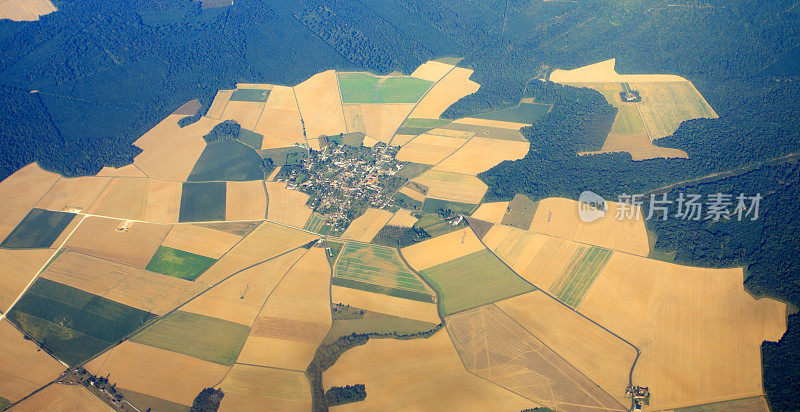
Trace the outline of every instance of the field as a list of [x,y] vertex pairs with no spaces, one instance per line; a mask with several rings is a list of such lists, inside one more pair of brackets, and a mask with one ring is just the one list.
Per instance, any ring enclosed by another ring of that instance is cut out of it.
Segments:
[[711,403],[707,404],[685,407],[676,408],[673,412],[716,412],[737,411],[760,412],[766,412],[771,411],[764,396],[753,396],[745,398]]
[[305,249],[298,249],[245,269],[226,279],[180,308],[184,311],[204,315],[244,325],[252,325],[263,306],[267,298],[287,272],[299,259],[305,253]]
[[143,311],[45,279],[39,278],[6,316],[18,325],[43,346],[69,365],[76,365],[116,343],[156,315]]
[[426,196],[414,190],[407,186],[403,186],[394,196],[395,200],[402,199],[403,204],[413,209],[417,210],[421,209],[423,204]]
[[697,118],[717,118],[718,116],[696,89],[690,81],[676,82],[658,83],[644,82],[630,83],[630,87],[635,90],[639,90],[643,100],[638,106],[645,127],[651,140],[653,140],[670,135],[676,130],[682,121]]
[[299,108],[305,127],[305,136],[309,139],[318,137],[322,135],[332,135],[345,132],[346,128],[338,89],[336,71],[331,70],[315,75],[294,87],[294,90]]
[[549,111],[552,105],[548,104],[534,103],[526,103],[522,102],[516,107],[478,114],[472,115],[470,117],[482,119],[492,120],[515,123],[525,125],[536,123],[540,119]]
[[248,87],[244,88],[239,88],[239,84],[231,96],[229,101],[258,102],[266,102],[270,93],[271,89],[270,88],[262,89],[263,86],[255,85],[252,86],[253,88]]
[[366,310],[419,321],[431,323],[439,323],[440,319],[437,310],[436,304],[400,298],[383,294],[369,292],[357,289],[342,287],[333,285],[331,289],[331,302],[338,303]]
[[306,206],[309,196],[301,192],[286,189],[286,183],[274,182],[265,182],[269,205],[267,213],[267,219],[271,221],[281,223],[299,228],[303,227],[311,214],[312,210]]
[[236,359],[249,331],[248,326],[206,316],[186,312],[178,310],[159,320],[141,332],[130,338],[132,342],[179,353],[222,365],[232,366]]
[[479,205],[475,212],[471,214],[472,218],[496,224],[500,224],[504,217],[508,208],[509,202],[505,201],[506,202],[499,202],[483,203]]
[[246,129],[253,130],[256,126],[265,105],[263,101],[254,102],[250,101],[234,100],[234,96],[240,91],[234,89],[234,93],[226,105],[221,117],[222,120],[234,120]]
[[261,409],[268,405],[271,410],[311,410],[311,395],[308,381],[303,373],[263,367],[237,364],[230,371],[220,385],[225,394],[220,405],[220,410],[240,411]]
[[353,221],[341,236],[342,238],[360,241],[369,242],[393,216],[391,212],[381,209],[369,208],[364,214]]
[[168,247],[160,246],[149,262],[146,267],[147,270],[191,281],[195,279],[217,261],[211,258]]
[[411,215],[412,210],[404,209],[400,209],[392,217],[387,224],[388,225],[400,227],[406,227],[408,228],[413,227],[417,220],[417,218]]
[[111,180],[110,178],[86,177],[78,178],[61,178],[36,205],[37,208],[59,211],[70,209],[78,208],[84,211],[89,209],[92,204]]
[[316,235],[268,222],[264,222],[241,241],[196,281],[208,284],[213,284],[238,271],[304,245],[317,238]]
[[341,97],[344,104],[361,103],[417,103],[433,83],[429,81],[417,78],[394,76],[380,77],[365,73],[338,73],[338,81],[341,93]]
[[147,201],[149,186],[149,180],[140,178],[114,178],[105,188],[101,194],[89,209],[88,212],[92,214],[103,216],[136,220],[143,220],[145,216],[145,206]]
[[431,410],[521,410],[535,406],[532,402],[467,372],[446,333],[441,331],[429,338],[403,341],[390,339],[372,339],[365,345],[351,349],[344,353],[335,364],[322,375],[325,388],[363,383],[367,386],[368,395],[365,401],[336,408],[344,410]]
[[210,107],[207,112],[205,117],[216,119],[220,119],[224,110],[230,99],[234,91],[235,90],[219,90],[216,95]]
[[12,250],[0,249],[0,283],[2,286],[0,289],[0,311],[5,312],[17,297],[27,286],[30,281],[38,272],[54,252],[52,249],[18,249]]
[[226,193],[226,220],[262,220],[266,218],[268,202],[265,187],[262,181],[257,180],[248,182],[227,182]]
[[[181,354],[149,346],[138,344],[128,340],[86,364],[86,369],[97,376],[109,376],[110,380],[116,383],[117,387],[134,391],[184,405],[191,405],[193,400],[203,388],[217,385],[224,377],[229,367]],[[193,341],[195,337],[190,337],[189,344]]]
[[547,198],[539,202],[530,230],[536,232],[621,251],[638,255],[645,256],[649,253],[649,244],[645,227],[645,222],[638,210],[632,218],[617,219],[617,211],[620,206],[614,202],[607,202],[607,211],[605,217],[589,223],[580,220],[578,212],[579,202],[561,198]]
[[345,245],[340,253],[334,272],[333,285],[352,288],[396,297],[424,302],[434,302],[435,300],[428,288],[402,263],[395,249],[382,246],[364,244],[351,242]]
[[11,325],[8,320],[2,319],[0,323],[0,339],[3,343],[0,347],[0,373],[4,377],[0,382],[0,397],[12,402],[15,402],[54,379],[65,369],[63,365],[39,349],[32,341],[24,339],[24,335]]
[[129,165],[118,168],[110,167],[103,167],[97,175],[99,177],[148,177],[144,173],[133,164],[129,164]]
[[205,290],[207,286],[149,272],[145,270],[74,252],[67,251],[57,257],[40,276],[44,278],[56,282],[129,306],[161,316]]
[[134,165],[150,177],[182,181],[186,180],[206,146],[203,136],[221,121],[203,117],[197,122],[182,128],[177,125],[177,121],[184,116],[176,115],[171,115],[133,143],[144,150],[134,160]]
[[[628,375],[636,355],[635,349],[617,337],[581,316],[539,290],[495,303],[498,308],[535,336],[562,358],[623,405],[629,404],[629,399],[625,397],[625,389],[628,384]],[[591,342],[591,344],[575,344],[578,342]]]
[[[276,139],[285,140],[287,144],[296,143],[303,143],[305,139],[303,132],[303,127],[301,118],[293,88],[282,86],[274,86],[267,101],[263,111],[254,131],[268,137]],[[262,149],[267,148],[262,146]]]
[[528,230],[531,226],[534,216],[538,206],[538,203],[532,201],[527,197],[518,193],[508,205],[508,211],[500,222],[504,225],[524,230]]
[[329,329],[332,321],[330,305],[330,271],[324,249],[320,248],[311,248],[296,264],[292,266],[269,297],[254,323],[250,334],[237,362],[304,371],[311,361],[318,346]]
[[86,217],[64,247],[66,248],[139,268],[144,268],[155,253],[159,246],[170,230],[170,226],[166,225],[143,223],[137,223],[129,224],[127,230],[117,230],[124,222],[119,220],[95,217]]
[[226,207],[226,182],[209,182],[195,183],[183,182],[179,219],[180,222],[225,221]]
[[82,385],[78,384],[69,385],[56,383],[51,385],[15,406],[13,411],[81,411],[92,412],[105,411],[110,412],[114,410]]
[[325,218],[317,213],[313,213],[304,226],[304,230],[306,230],[317,233],[321,233],[321,231],[325,225]]
[[436,165],[432,170],[465,174],[476,174],[487,170],[505,160],[515,160],[523,158],[528,152],[530,144],[526,142],[478,137],[474,137],[456,151]]
[[479,89],[480,85],[470,80],[473,70],[456,67],[435,84],[427,93],[412,112],[410,117],[418,118],[439,119],[444,110],[461,98],[475,92]]
[[556,410],[587,408],[621,410],[625,408],[569,363],[494,305],[489,304],[446,318],[447,329],[465,366],[468,370],[485,379],[537,403]]
[[[520,133],[518,124],[481,119],[467,118],[455,120],[452,122],[442,126],[440,130],[458,131],[471,134],[476,137],[498,140],[502,140],[529,143],[529,141]],[[514,125],[511,129],[509,125]]]
[[57,11],[56,7],[48,0],[7,0],[0,3],[0,19],[9,19],[15,21],[33,21],[37,20],[42,16]]
[[430,239],[425,241],[402,249],[402,256],[410,266],[418,272],[429,268],[470,254],[484,249],[483,245],[470,228],[466,228],[451,233]]
[[349,134],[358,133],[362,133],[378,141],[386,143],[390,141],[401,124],[413,108],[414,104],[348,104],[343,106],[348,135]]
[[401,125],[396,133],[399,134],[416,136],[424,133],[428,131],[439,127],[450,122],[449,120],[441,119],[413,118],[407,118]]
[[458,225],[452,225],[451,221],[447,221],[442,219],[436,215],[430,214],[425,214],[414,223],[413,227],[416,229],[423,229],[430,237],[434,238],[463,228],[463,223]]
[[275,166],[282,166],[288,164],[298,164],[308,153],[307,149],[296,146],[292,146],[290,147],[282,147],[278,148],[261,150],[259,154],[263,159],[270,158]]
[[253,149],[237,141],[232,140],[221,142],[208,143],[188,177],[187,181],[239,181],[262,180],[264,176],[261,167],[261,159]]
[[435,165],[453,153],[468,141],[464,139],[437,135],[425,133],[418,136],[402,147],[396,156],[397,160],[424,164]]
[[360,315],[344,319],[337,319],[335,314],[333,325],[322,344],[330,344],[336,341],[339,337],[350,335],[354,333],[360,334],[373,333],[407,335],[422,332],[426,332],[434,329],[437,325],[436,323],[414,320],[351,307],[349,310],[356,313],[360,313]]
[[215,259],[219,258],[241,240],[242,236],[192,224],[179,224],[173,226],[161,245],[167,247],[177,249],[188,252]]
[[239,134],[236,140],[256,150],[260,150],[264,141],[264,137],[262,134],[251,131],[247,129],[240,129]]
[[488,187],[475,176],[444,172],[434,171],[429,171],[412,180],[429,187],[428,198],[440,199],[455,202],[473,204],[479,204]]
[[0,243],[0,247],[13,249],[34,248],[47,248],[51,246],[72,221],[76,215],[71,213],[55,212],[33,208],[25,217],[13,231]]
[[451,64],[444,62],[431,60],[424,63],[418,67],[412,72],[411,77],[427,80],[432,82],[436,82],[444,76],[451,70],[454,68],[457,63]]
[[428,213],[434,213],[438,210],[450,210],[454,213],[467,215],[473,211],[474,211],[477,205],[469,203],[464,203],[432,198],[427,198],[422,206],[421,210]]
[[246,236],[259,226],[263,222],[259,221],[242,221],[240,222],[227,222],[205,223],[193,224],[196,226],[215,230],[239,236]]
[[580,312],[638,346],[642,353],[634,371],[633,382],[646,382],[652,393],[650,404],[653,409],[669,409],[763,394],[760,344],[764,340],[777,340],[786,330],[786,304],[768,299],[756,300],[745,291],[742,284],[743,272],[742,268],[714,269],[686,267],[615,252],[578,307]]
[[507,298],[516,295],[532,291],[536,289],[509,269],[489,251],[484,249],[460,258],[431,267],[420,272],[421,276],[432,286],[439,296],[439,307],[444,316]]
[[174,181],[166,181],[150,179],[147,198],[147,203],[145,209],[145,220],[150,222],[165,223],[174,223],[178,222],[180,209],[182,190],[182,183]]
[[581,247],[572,257],[569,263],[564,269],[561,275],[550,288],[551,294],[566,304],[574,308],[578,306],[596,278],[605,266],[612,255],[613,251],[598,247]]

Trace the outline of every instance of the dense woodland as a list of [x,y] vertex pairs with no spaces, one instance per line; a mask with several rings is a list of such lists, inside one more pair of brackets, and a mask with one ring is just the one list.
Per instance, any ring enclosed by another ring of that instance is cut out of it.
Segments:
[[[302,0],[288,3],[275,0],[237,0],[232,7],[205,9],[192,0],[59,0],[58,11],[33,22],[0,22],[0,180],[34,160],[47,169],[70,175],[94,174],[103,166],[127,165],[140,150],[130,144],[180,105],[197,97],[206,108],[218,89],[230,88],[238,81],[294,84],[327,69],[364,69],[384,73],[399,70],[408,73],[425,60],[447,56],[465,57],[461,64],[476,70],[473,79],[483,85],[478,92],[457,102],[444,115],[454,117],[515,105],[523,94],[554,103],[553,110],[536,125],[522,130],[533,146],[526,158],[501,164],[481,176],[490,187],[490,199],[508,199],[521,192],[535,200],[548,196],[575,197],[586,188],[613,200],[619,193],[642,193],[688,179],[731,170],[800,151],[800,9],[791,1],[722,0],[673,2],[587,0],[580,2],[509,0],[373,0]],[[718,266],[748,265],[747,288],[800,305],[797,243],[793,234],[798,232],[797,189],[784,182],[797,182],[796,166],[771,164],[761,169],[698,185],[691,190],[712,191],[722,188],[769,193],[762,202],[763,219],[748,224],[679,222],[651,226],[658,236],[657,249],[674,252],[681,263]],[[626,153],[579,157],[574,153],[600,147],[616,112],[595,92],[530,80],[554,68],[572,68],[614,57],[620,73],[671,73],[690,78],[721,118],[686,121],[674,135],[659,140],[659,145],[684,149],[691,158],[634,162]],[[800,358],[800,323],[795,315],[782,342],[764,344],[765,387],[774,410],[800,409]]]

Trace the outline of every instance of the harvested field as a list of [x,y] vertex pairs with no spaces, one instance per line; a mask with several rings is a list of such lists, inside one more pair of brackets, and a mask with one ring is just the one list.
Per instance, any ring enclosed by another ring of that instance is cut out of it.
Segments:
[[456,151],[436,165],[432,170],[473,175],[487,170],[505,160],[517,160],[522,158],[528,153],[529,143],[508,140],[474,137]]
[[457,67],[453,69],[431,88],[418,104],[411,114],[411,117],[422,118],[438,119],[447,108],[461,98],[475,92],[479,89],[480,85],[468,79],[474,71]]
[[154,255],[148,263],[146,267],[148,271],[159,273],[191,281],[195,280],[198,277],[212,265],[217,261],[211,258],[168,247],[160,246]]
[[616,218],[619,205],[615,202],[607,202],[607,211],[605,217],[589,223],[583,222],[579,217],[578,210],[579,202],[561,198],[548,198],[540,201],[530,229],[532,231],[625,252],[645,256],[649,253],[649,244],[644,221],[638,209],[633,217],[620,220]]
[[216,119],[221,119],[224,111],[234,91],[232,90],[219,90],[216,95],[205,117]]
[[34,249],[12,250],[0,249],[0,290],[0,312],[5,312],[17,297],[25,288],[47,261],[54,253],[54,249]]
[[269,205],[267,213],[267,219],[271,221],[281,223],[295,227],[302,228],[312,212],[310,208],[306,206],[309,196],[301,192],[286,189],[286,183],[276,182],[265,182],[268,198]]
[[16,402],[23,397],[53,380],[65,369],[63,365],[39,349],[34,342],[24,339],[24,335],[5,319],[0,319],[0,339],[3,343],[0,347],[0,372],[4,378],[0,380],[0,396],[12,402]]
[[249,327],[239,324],[215,318],[191,313],[178,310],[166,316],[129,339],[133,342],[182,354],[222,365],[231,366],[237,358],[249,331]]
[[550,290],[569,265],[572,258],[583,254],[589,248],[585,245],[563,239],[523,231],[505,226],[494,226],[484,238],[487,245],[507,264],[521,276],[531,283],[542,289]]
[[230,371],[219,386],[225,393],[219,410],[241,411],[263,409],[267,404],[271,410],[290,410],[307,411],[311,409],[311,394],[308,382],[304,373],[264,367],[236,364]]
[[71,223],[76,215],[72,213],[56,212],[35,208],[34,207],[4,240],[0,243],[0,247],[12,249],[41,248],[50,248],[53,244]]
[[161,316],[204,291],[207,286],[171,277],[159,275],[145,270],[74,252],[68,250],[54,260],[41,275],[41,277],[129,306]]
[[550,81],[563,84],[570,83],[592,83],[603,82],[601,83],[614,82],[618,83],[625,82],[680,82],[687,81],[683,78],[675,75],[656,75],[650,74],[628,75],[619,75],[615,70],[615,58],[607,60],[578,68],[571,70],[556,70],[550,74]]
[[202,389],[216,385],[223,379],[229,367],[173,352],[135,343],[128,340],[86,364],[86,369],[97,376],[110,375],[109,379],[119,387],[184,405],[190,405]]
[[387,224],[393,226],[411,228],[417,222],[417,218],[411,215],[412,210],[404,209],[400,209],[392,217]]
[[208,284],[214,284],[236,272],[306,244],[319,237],[316,235],[269,222],[264,222],[241,241],[196,281]]
[[88,213],[103,216],[126,219],[139,220],[145,220],[145,206],[147,202],[149,187],[149,180],[140,178],[114,178],[104,189],[95,202],[88,209]]
[[117,387],[117,389],[123,391],[125,400],[129,402],[141,411],[146,411],[148,407],[153,411],[190,412],[190,407],[166,400],[130,390]]
[[316,349],[329,329],[332,321],[330,306],[330,271],[324,249],[320,248],[311,248],[287,273],[269,297],[254,323],[253,328],[238,359],[239,363],[268,366],[304,371],[313,358]]
[[534,216],[538,206],[538,203],[532,201],[526,196],[521,194],[517,194],[508,205],[507,212],[500,223],[504,225],[513,227],[519,229],[526,230],[530,229]]
[[674,409],[674,412],[725,412],[729,411],[766,412],[771,411],[764,396],[753,396],[745,398],[711,403],[707,404],[684,407]]
[[338,82],[341,93],[342,102],[346,104],[359,103],[416,103],[424,94],[433,83],[423,79],[404,76],[377,76],[367,73],[355,72],[338,73]]
[[57,9],[50,0],[7,0],[0,3],[0,19],[9,19],[13,21],[37,21],[41,16],[57,11]]
[[413,108],[414,104],[347,104],[343,106],[346,124],[348,133],[356,133],[361,132],[374,139],[385,143],[389,142],[404,120]]
[[410,76],[413,77],[430,81],[435,82],[439,80],[456,66],[436,61],[428,61],[419,66]]
[[459,258],[484,249],[483,244],[468,227],[457,231],[453,232],[401,249],[403,258],[410,266],[418,272],[443,263]]
[[250,233],[262,223],[261,221],[251,221],[249,222],[229,222],[207,223],[200,223],[194,225],[233,234],[239,236],[246,236]]
[[245,325],[252,325],[267,298],[292,265],[296,263],[306,250],[300,249],[285,254],[268,261],[246,269],[225,280],[197,298],[182,307],[183,311],[209,316]]
[[[280,86],[275,86],[271,91],[258,123],[255,127],[254,131],[268,137],[283,140],[289,143],[303,143],[305,140],[301,118],[296,99],[294,89],[290,87]],[[262,149],[268,148],[262,145]]]
[[438,324],[440,320],[437,310],[437,306],[433,303],[429,303],[417,301],[376,293],[333,285],[331,291],[333,303],[338,303],[367,310],[404,318],[417,320],[425,322]]
[[436,292],[439,297],[439,307],[444,316],[535,290],[536,288],[514,273],[489,251],[484,249],[463,257],[431,267],[419,272],[421,276],[427,281]]
[[368,208],[366,212],[361,216],[355,219],[348,227],[342,235],[342,238],[366,242],[369,242],[392,217],[392,213],[382,209]]
[[103,167],[97,175],[99,177],[147,177],[135,164],[131,164],[120,168],[108,167]]
[[588,291],[594,281],[609,260],[613,252],[611,250],[598,247],[582,247],[573,255],[568,264],[563,270],[559,277],[550,288],[551,294],[561,301],[571,307],[576,308]]
[[55,282],[40,277],[23,296],[7,315],[8,319],[15,323],[29,335],[57,357],[72,366],[79,364],[120,341],[156,315],[125,305]]
[[171,226],[138,222],[128,224],[128,230],[117,230],[124,222],[120,220],[95,217],[86,217],[64,247],[66,248],[102,258],[140,268],[144,268],[150,260],[169,231]]
[[264,184],[261,180],[246,182],[227,182],[226,197],[226,220],[258,220],[265,219],[267,215],[267,196]]
[[92,204],[111,180],[110,178],[90,177],[81,177],[77,178],[61,178],[36,205],[37,208],[58,211],[64,211],[72,209],[88,210]]
[[412,340],[372,339],[365,345],[351,349],[344,353],[335,364],[322,375],[325,388],[363,383],[367,386],[368,396],[364,401],[337,407],[342,410],[403,410],[428,410],[432,409],[468,411],[473,410],[521,410],[537,406],[532,402],[467,372],[446,333],[440,331],[429,338]]
[[215,259],[219,258],[236,244],[242,237],[237,235],[196,225],[184,224],[174,225],[166,237],[161,245],[167,247],[181,250]]
[[182,183],[180,182],[149,179],[149,185],[147,199],[147,203],[145,209],[145,220],[149,222],[166,223],[178,223],[180,210],[182,189]]
[[509,203],[508,201],[504,202],[500,202],[482,203],[471,216],[473,218],[493,223],[498,224],[502,221],[506,213]]
[[80,384],[72,384],[72,385],[56,383],[51,385],[15,406],[12,411],[61,411],[65,412],[70,411],[84,411],[88,412],[105,411],[110,412],[115,410],[90,392],[87,388]]
[[224,221],[226,212],[226,182],[205,182],[199,183],[183,182],[179,218],[180,223],[181,222]]
[[475,176],[454,173],[435,171],[429,171],[412,180],[418,183],[423,184],[429,187],[428,198],[438,199],[461,203],[476,204],[480,203],[488,187]]
[[260,116],[265,106],[264,100],[255,102],[251,101],[233,100],[237,95],[242,93],[238,90],[234,90],[234,92],[227,104],[222,114],[221,119],[224,120],[234,120],[241,125],[244,129],[254,130],[258,122]]
[[315,75],[294,87],[294,90],[301,115],[305,124],[306,138],[310,139],[317,138],[321,135],[332,135],[346,132],[346,128],[340,99],[336,71],[331,70]]
[[208,143],[187,179],[189,181],[240,181],[263,180],[263,171],[260,157],[254,149],[236,140]]
[[42,170],[37,164],[29,164],[7,178],[0,183],[0,195],[4,200],[0,215],[0,239],[5,239],[12,230],[17,226],[36,204],[51,188],[59,180],[59,175]]
[[682,82],[668,82],[664,83],[650,82],[640,82],[630,83],[631,88],[640,92],[643,101],[637,105],[646,130],[651,140],[655,140],[673,134],[682,121],[697,118],[717,118],[717,115],[690,81]]
[[340,286],[393,296],[406,299],[433,303],[435,299],[433,294],[417,276],[409,270],[401,260],[395,249],[383,246],[364,244],[351,242],[345,245],[339,255],[334,272],[333,284]]
[[[540,291],[529,293],[494,303],[498,308],[539,339],[552,350],[623,405],[627,405],[630,401],[625,395],[625,389],[628,384],[628,374],[636,356],[635,349],[617,337],[581,316]],[[591,344],[576,344],[576,342],[591,342]]]
[[778,340],[786,329],[786,304],[765,298],[756,300],[744,290],[742,268],[708,269],[681,266],[622,253],[614,253],[578,308],[582,313],[638,346],[642,353],[633,374],[633,381],[651,388],[650,406],[655,409],[669,409],[758,395],[763,392],[760,347],[762,340]]
[[464,145],[468,141],[464,139],[430,134],[425,133],[415,138],[401,148],[396,157],[398,160],[418,163],[434,165],[440,162]]
[[189,175],[206,146],[203,136],[210,132],[220,121],[204,117],[192,124],[182,128],[178,126],[177,121],[184,116],[176,115],[170,115],[164,120],[133,143],[144,150],[134,160],[134,164],[151,178],[156,178],[185,181]]
[[549,347],[492,304],[489,304],[446,318],[447,329],[465,366],[468,370],[485,379],[537,403],[556,410],[589,408],[611,410],[625,410],[625,406],[619,403],[573,366],[568,363]]

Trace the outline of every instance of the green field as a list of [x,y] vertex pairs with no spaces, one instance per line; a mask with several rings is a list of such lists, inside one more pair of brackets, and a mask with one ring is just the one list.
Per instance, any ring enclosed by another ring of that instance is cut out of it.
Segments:
[[379,77],[364,73],[338,73],[338,79],[343,103],[347,104],[356,103],[416,103],[433,83],[429,81],[415,78],[394,76],[386,77]]
[[338,256],[342,249],[344,245],[343,243],[335,242],[326,239],[325,243],[325,247],[331,249],[329,254],[326,249],[326,255],[328,259],[330,266],[333,267]]
[[492,139],[527,142],[529,141],[516,129],[509,129],[494,127],[457,123],[450,123],[441,127],[442,129],[451,130],[455,130],[475,133],[476,137],[480,137]]
[[182,194],[180,207],[179,220],[181,222],[225,221],[226,213],[226,182],[209,182],[197,183],[185,182],[182,186]]
[[235,89],[230,97],[230,101],[236,101],[259,102],[266,102],[270,92],[270,90],[256,89]]
[[308,156],[308,149],[297,146],[292,146],[290,147],[271,149],[259,150],[258,155],[262,158],[266,159],[267,158],[271,159],[274,166],[294,165],[298,164],[303,159]]
[[431,237],[437,237],[460,229],[466,226],[466,221],[454,226],[448,221],[446,221],[433,214],[425,214],[413,225],[414,229],[422,229]]
[[6,248],[49,248],[69,224],[76,215],[71,213],[57,212],[33,208],[25,217],[3,241],[0,246]]
[[420,175],[429,170],[433,166],[429,165],[416,163],[406,163],[404,167],[399,171],[397,172],[396,176],[408,179],[412,179]]
[[618,112],[614,122],[610,133],[625,134],[645,133],[644,123],[638,110],[635,106],[627,105],[618,106]]
[[543,117],[550,109],[553,105],[536,103],[522,103],[515,107],[504,109],[470,116],[470,117],[483,119],[503,121],[528,124],[533,124]]
[[260,150],[262,145],[263,139],[263,135],[243,128],[241,128],[237,140],[244,144],[245,144],[256,150]]
[[8,318],[12,321],[50,352],[71,366],[79,364],[122,340],[156,315],[125,305],[40,277],[8,314]]
[[454,260],[421,271],[420,275],[425,278],[438,294],[440,310],[444,316],[532,291],[537,289],[513,272],[488,250],[484,249]]
[[754,396],[733,400],[717,402],[687,407],[676,408],[673,412],[695,412],[740,411],[744,411],[757,412],[755,411],[769,412],[769,407],[764,397],[762,396]]
[[557,298],[564,303],[574,308],[578,306],[596,278],[604,267],[612,255],[613,251],[608,249],[592,246],[594,247],[585,247],[580,249],[574,253],[568,265],[563,269],[561,274],[551,287],[550,292]]
[[146,266],[146,270],[184,279],[193,281],[212,265],[217,261],[214,259],[199,255],[163,246],[159,246],[157,251]]
[[502,219],[501,224],[524,230],[530,229],[531,224],[538,206],[538,203],[532,201],[527,197],[518,193],[509,203],[508,210]]
[[227,366],[232,366],[235,362],[250,330],[248,326],[211,317],[177,310],[171,313],[133,337],[131,341],[142,344],[179,353]]
[[[325,226],[325,218],[317,213],[313,213],[309,218],[304,227],[304,229],[313,232],[322,234],[321,231]],[[330,228],[328,225],[328,231]]]
[[397,192],[391,198],[401,207],[406,209],[419,210],[423,207],[423,204],[424,203],[410,197],[403,193]]
[[262,180],[264,177],[260,155],[250,147],[235,140],[208,143],[186,180],[195,182],[208,181],[239,181]]
[[404,122],[396,132],[396,134],[409,135],[419,135],[448,123],[450,123],[450,120],[418,118],[409,118]]
[[450,201],[438,199],[426,198],[422,208],[422,212],[434,213],[438,210],[450,210],[454,213],[459,214],[471,214],[476,209],[477,205]]
[[404,265],[395,249],[383,246],[357,243],[348,243],[343,248],[334,270],[334,277],[332,281],[334,285],[356,289],[424,302],[434,302],[433,298],[420,280]]
[[0,411],[2,411],[6,409],[11,403],[8,399],[1,397],[0,398]]
[[340,337],[352,334],[352,333],[361,334],[373,333],[407,335],[416,333],[429,331],[437,326],[435,323],[414,320],[355,308],[350,308],[361,313],[361,316],[354,316],[350,319],[334,319],[332,327],[322,344],[330,344]]

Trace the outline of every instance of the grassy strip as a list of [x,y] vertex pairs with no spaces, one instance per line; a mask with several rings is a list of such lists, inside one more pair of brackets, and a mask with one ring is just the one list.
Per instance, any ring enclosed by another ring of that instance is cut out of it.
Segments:
[[345,287],[369,292],[378,293],[405,299],[423,302],[432,303],[434,302],[433,297],[427,294],[406,290],[371,284],[351,279],[347,279],[338,277],[335,277],[331,280],[333,285]]

